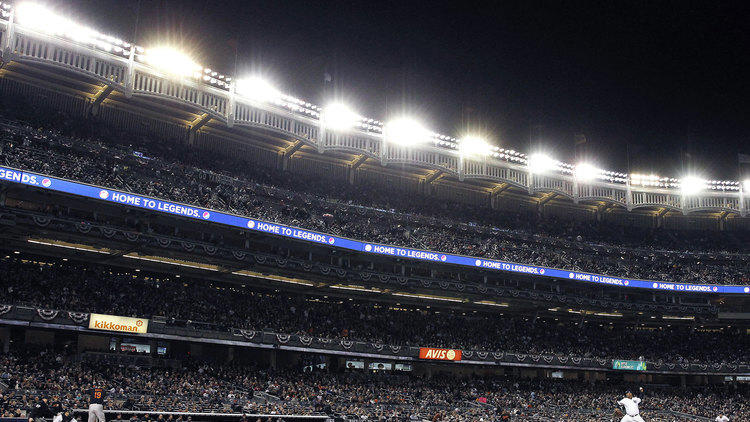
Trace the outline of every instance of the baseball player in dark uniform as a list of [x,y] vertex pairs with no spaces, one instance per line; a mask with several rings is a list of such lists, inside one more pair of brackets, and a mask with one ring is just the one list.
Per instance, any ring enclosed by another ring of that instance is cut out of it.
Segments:
[[105,422],[105,416],[103,408],[104,401],[106,393],[104,389],[100,387],[95,387],[89,390],[90,401],[89,410],[88,422]]

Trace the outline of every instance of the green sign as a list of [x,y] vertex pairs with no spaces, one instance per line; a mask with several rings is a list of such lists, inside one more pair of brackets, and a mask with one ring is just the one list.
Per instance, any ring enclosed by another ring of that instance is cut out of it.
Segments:
[[613,369],[620,370],[647,371],[647,366],[645,361],[616,360],[613,360]]

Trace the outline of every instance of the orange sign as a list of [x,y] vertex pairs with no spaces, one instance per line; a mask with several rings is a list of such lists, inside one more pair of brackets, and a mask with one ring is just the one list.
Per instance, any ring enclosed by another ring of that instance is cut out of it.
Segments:
[[429,348],[420,348],[419,357],[421,359],[443,360],[454,361],[460,361],[462,357],[462,351],[460,350],[449,349]]

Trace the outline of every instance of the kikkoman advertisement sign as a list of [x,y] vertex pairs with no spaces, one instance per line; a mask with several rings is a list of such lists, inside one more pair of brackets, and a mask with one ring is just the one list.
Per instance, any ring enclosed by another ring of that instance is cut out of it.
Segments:
[[454,361],[461,361],[462,357],[462,351],[460,350],[449,349],[429,348],[420,348],[419,357],[421,359],[441,360]]
[[142,334],[147,333],[149,320],[147,319],[116,316],[92,313],[90,316],[89,329],[113,331],[136,334]]

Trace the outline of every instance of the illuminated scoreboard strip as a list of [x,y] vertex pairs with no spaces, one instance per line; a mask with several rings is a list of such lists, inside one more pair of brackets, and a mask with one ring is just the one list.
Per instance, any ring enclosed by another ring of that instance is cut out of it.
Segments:
[[193,219],[221,224],[334,247],[374,254],[457,265],[481,269],[524,274],[615,286],[684,292],[735,294],[750,294],[750,286],[679,283],[629,279],[611,276],[573,271],[458,255],[364,242],[264,221],[192,206],[61,179],[15,169],[0,167],[0,181],[22,184],[48,190],[97,199],[103,201],[155,211]]

